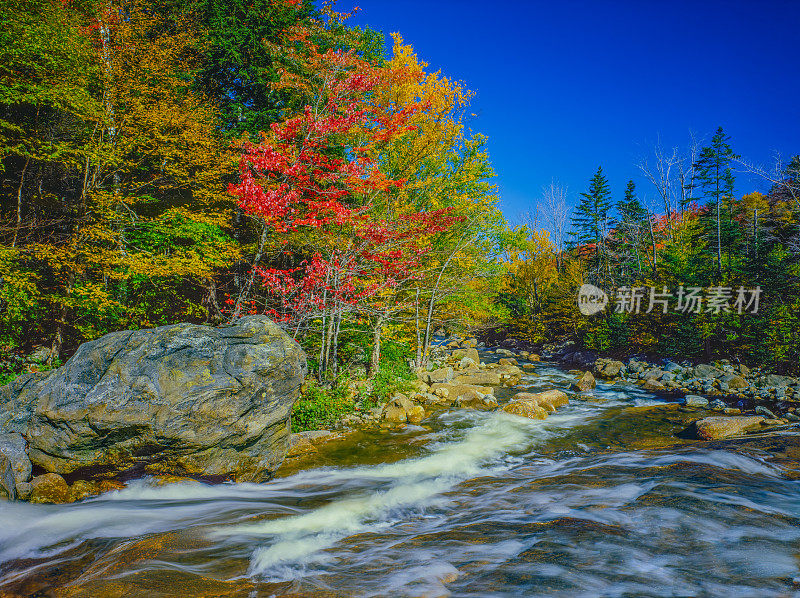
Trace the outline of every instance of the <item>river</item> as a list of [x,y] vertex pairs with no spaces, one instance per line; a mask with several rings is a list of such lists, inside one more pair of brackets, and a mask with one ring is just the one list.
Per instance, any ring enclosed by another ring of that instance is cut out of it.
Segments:
[[[343,441],[322,446],[318,454],[286,464],[278,477],[267,483],[210,485],[188,482],[159,486],[144,479],[124,489],[73,505],[0,504],[0,595],[5,596],[558,596],[568,597],[621,596],[800,596],[800,435],[793,432],[715,443],[686,440],[675,436],[690,420],[699,417],[629,385],[599,383],[591,397],[577,398],[544,421],[522,419],[504,413],[451,409],[402,430],[360,432]],[[566,386],[574,377],[552,364],[542,363],[521,384],[533,390]],[[497,393],[501,402],[513,392],[504,388]]]

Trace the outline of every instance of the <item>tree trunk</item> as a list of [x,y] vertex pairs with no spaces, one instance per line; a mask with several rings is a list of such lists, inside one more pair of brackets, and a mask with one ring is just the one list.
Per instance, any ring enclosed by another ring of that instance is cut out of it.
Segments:
[[327,373],[331,359],[332,342],[335,326],[335,307],[332,308],[328,317],[328,322],[327,333],[325,343],[325,350],[323,364],[324,362],[323,374]]
[[651,216],[648,216],[649,230],[651,239],[652,251],[652,270],[654,277],[657,272],[657,256],[653,225]]
[[206,292],[203,301],[207,311],[206,323],[218,324],[223,321],[223,316],[218,302],[216,282],[212,276],[204,280]]
[[427,310],[425,330],[423,350],[423,367],[427,365],[428,361],[428,350],[430,343],[432,317],[437,293],[443,275],[450,262],[460,248],[460,242],[443,264],[438,274],[435,285],[431,292],[431,295]]
[[381,351],[381,342],[382,330],[384,322],[384,318],[383,313],[377,316],[373,331],[373,345],[369,367],[369,374],[374,375],[379,372]]
[[230,319],[232,321],[239,317],[243,308],[243,304],[247,301],[254,281],[255,272],[255,268],[262,258],[268,237],[269,229],[262,221],[263,228],[258,247],[243,289],[240,292]]
[[[55,329],[51,346],[50,355],[47,360],[47,364],[51,365],[59,358],[62,351],[68,314],[67,305],[63,302],[59,306]],[[75,283],[75,272],[68,274],[68,279],[65,288],[65,299],[69,294]]]
[[[325,365],[325,359],[327,339],[326,329],[327,315],[327,310],[326,306],[327,302],[327,287],[323,292],[323,298],[322,319],[320,331],[321,336],[320,339],[320,350],[318,360],[318,368],[317,377],[319,382],[322,382]],[[327,276],[326,278],[326,287],[327,285]]]
[[722,254],[721,247],[721,202],[719,198],[717,200],[716,220],[717,228],[717,269],[718,277],[721,279],[722,268],[721,267]]
[[419,319],[419,305],[420,289],[418,287],[415,294],[415,322],[416,344],[416,352],[415,365],[417,368],[422,367],[422,354],[421,333]]
[[758,209],[754,209],[753,230],[754,243],[753,250],[754,257],[757,259],[758,253]]
[[16,225],[13,240],[11,246],[12,248],[16,247],[18,236],[20,232],[22,224],[22,195],[24,184],[26,171],[30,162],[30,157],[27,157],[21,173],[20,182],[17,193],[16,218]]
[[331,365],[334,376],[338,375],[338,341],[342,318],[342,310],[337,310],[335,321],[334,333],[332,338]]
[[720,177],[720,165],[719,156],[717,156],[716,169],[716,213],[717,235],[717,269],[718,277],[721,281],[721,272],[722,274],[721,261],[722,256],[721,247],[721,200]]

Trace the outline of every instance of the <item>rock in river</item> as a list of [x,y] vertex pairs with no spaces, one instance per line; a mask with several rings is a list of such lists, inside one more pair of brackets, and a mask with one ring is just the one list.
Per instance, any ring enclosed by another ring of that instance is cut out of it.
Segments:
[[624,369],[624,364],[619,361],[602,358],[596,361],[594,365],[593,372],[594,376],[604,379],[612,379],[618,377]]
[[684,399],[684,405],[688,407],[696,407],[705,408],[709,406],[709,400],[704,397],[696,395],[687,395]]
[[265,316],[249,316],[224,327],[181,324],[145,330],[115,332],[81,345],[65,365],[44,375],[26,375],[0,390],[0,431],[26,435],[30,460],[47,471],[66,474],[92,467],[118,471],[144,464],[149,472],[193,476],[223,476],[239,481],[263,481],[279,466],[288,448],[290,412],[307,368],[302,348]]
[[583,373],[581,377],[575,382],[570,386],[575,390],[583,392],[592,389],[596,387],[596,381],[594,377],[591,372],[588,371]]
[[35,477],[31,482],[30,502],[39,503],[64,503],[72,501],[71,491],[65,480],[59,475],[55,473],[48,473]]
[[532,419],[546,419],[548,416],[548,412],[533,401],[519,401],[515,400],[506,404],[502,409],[504,412]]
[[569,399],[567,394],[559,390],[554,389],[537,393],[528,393],[524,392],[515,394],[510,402],[503,407],[503,411],[513,414],[536,419],[546,419],[548,412],[555,412],[557,407],[563,406],[569,404]]
[[26,441],[22,435],[14,433],[0,433],[0,478],[6,479],[6,484],[0,479],[0,496],[3,492],[3,485],[7,486],[5,494],[12,499],[14,494],[14,486],[26,482],[30,479],[32,471],[32,465],[27,455],[26,448]]
[[760,416],[738,416],[740,417],[710,416],[695,422],[698,438],[705,440],[717,440],[740,434],[746,430],[759,425],[764,421],[764,417]]

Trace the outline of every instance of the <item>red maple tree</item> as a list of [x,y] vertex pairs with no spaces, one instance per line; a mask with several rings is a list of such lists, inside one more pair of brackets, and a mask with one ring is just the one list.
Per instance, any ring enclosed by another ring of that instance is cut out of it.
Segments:
[[[457,219],[447,209],[409,214],[390,219],[375,216],[375,200],[405,185],[405,180],[388,177],[380,168],[379,149],[414,128],[410,123],[411,116],[424,107],[422,102],[401,108],[376,104],[373,92],[387,72],[372,66],[352,52],[334,51],[318,52],[302,30],[294,38],[306,47],[306,61],[316,85],[313,100],[300,114],[272,126],[270,133],[262,133],[259,143],[243,142],[240,163],[240,182],[228,188],[244,212],[260,221],[263,230],[247,284],[233,304],[232,317],[257,309],[250,295],[254,278],[259,277],[269,302],[264,311],[298,332],[304,322],[321,315],[334,346],[343,313],[354,310],[382,292],[417,276],[422,257],[430,249],[429,237],[447,229]],[[298,264],[291,268],[265,267],[260,263],[269,238],[286,245],[293,233],[314,230],[314,247],[296,251],[282,251]]]

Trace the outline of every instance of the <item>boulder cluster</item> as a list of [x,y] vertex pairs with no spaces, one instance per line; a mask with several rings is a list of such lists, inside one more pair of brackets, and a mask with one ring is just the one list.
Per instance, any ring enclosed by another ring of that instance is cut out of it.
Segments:
[[548,357],[589,370],[597,378],[607,380],[622,380],[639,383],[650,391],[684,395],[693,394],[724,398],[728,401],[744,400],[756,403],[767,403],[776,404],[779,411],[793,413],[800,405],[800,378],[767,373],[758,368],[751,369],[743,364],[733,364],[728,360],[719,360],[709,364],[680,364],[670,360],[662,360],[656,364],[643,359],[631,358],[624,362],[612,359],[599,357],[592,351],[571,351],[567,348],[545,351]]
[[751,369],[742,364],[732,364],[727,360],[720,360],[710,364],[680,364],[669,360],[653,363],[643,359],[631,358],[625,362],[601,357],[590,351],[571,351],[567,348],[544,348],[546,356],[587,369],[572,386],[575,391],[584,392],[594,388],[597,380],[612,382],[620,381],[637,384],[647,391],[668,396],[681,397],[684,407],[709,410],[720,414],[707,416],[693,424],[692,430],[698,439],[717,440],[747,432],[779,429],[800,421],[800,379],[763,372],[758,368]]
[[408,395],[397,394],[380,411],[380,419],[389,424],[417,423],[433,410],[453,407],[490,411],[500,409],[508,413],[536,419],[543,419],[558,407],[568,403],[568,394],[555,389],[539,393],[517,393],[501,408],[495,396],[495,389],[499,387],[514,387],[522,381],[525,369],[529,370],[541,359],[538,355],[526,351],[514,352],[503,347],[491,352],[498,357],[497,361],[487,363],[482,360],[478,351],[480,345],[475,338],[449,340],[447,344],[439,346],[434,353],[435,363],[431,369],[418,371],[414,386],[416,390]]

